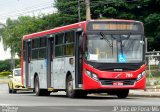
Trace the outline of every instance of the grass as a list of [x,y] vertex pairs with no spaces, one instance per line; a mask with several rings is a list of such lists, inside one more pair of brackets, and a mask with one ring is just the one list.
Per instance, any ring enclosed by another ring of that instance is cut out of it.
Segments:
[[0,78],[7,78],[9,74],[10,76],[11,72],[7,71],[3,71],[5,72],[0,72]]

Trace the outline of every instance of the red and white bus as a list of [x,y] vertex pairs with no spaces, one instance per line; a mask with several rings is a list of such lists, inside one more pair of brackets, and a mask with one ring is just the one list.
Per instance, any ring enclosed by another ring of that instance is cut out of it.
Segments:
[[127,20],[105,19],[107,20],[95,20],[85,21],[44,31],[23,36],[22,49],[22,81],[23,85],[29,88],[33,88],[38,96],[43,95],[50,95],[50,92],[65,91],[68,97],[80,97],[85,96],[90,93],[106,93],[119,96],[117,98],[126,98],[128,95],[130,89],[145,89],[146,82],[145,63],[145,41],[143,24],[139,21]]

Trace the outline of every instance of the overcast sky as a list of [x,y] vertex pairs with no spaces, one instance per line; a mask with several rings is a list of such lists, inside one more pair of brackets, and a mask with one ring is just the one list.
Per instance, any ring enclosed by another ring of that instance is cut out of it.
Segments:
[[[54,1],[55,0],[0,0],[0,23],[4,23],[5,24],[6,19],[9,17],[13,19],[15,19],[19,16],[28,15],[39,15],[43,13],[46,14],[55,12],[55,10],[52,6],[52,5]],[[2,42],[0,42],[0,60],[2,60],[10,58],[10,50],[6,50],[8,51],[6,53],[3,49]]]

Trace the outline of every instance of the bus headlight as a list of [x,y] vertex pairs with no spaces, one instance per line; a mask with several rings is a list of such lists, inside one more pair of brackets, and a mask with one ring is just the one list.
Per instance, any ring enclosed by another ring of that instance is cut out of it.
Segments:
[[144,70],[142,73],[142,78],[146,73]]
[[92,77],[92,73],[90,71],[86,70],[86,74],[91,77]]
[[98,81],[99,80],[97,75],[96,74],[91,72],[87,70],[86,69],[86,74],[93,79]]
[[92,73],[92,78],[98,81],[98,78],[96,74]]
[[137,81],[141,79],[141,75],[140,73],[137,77]]
[[144,70],[142,73],[137,76],[137,81],[141,79],[146,73]]

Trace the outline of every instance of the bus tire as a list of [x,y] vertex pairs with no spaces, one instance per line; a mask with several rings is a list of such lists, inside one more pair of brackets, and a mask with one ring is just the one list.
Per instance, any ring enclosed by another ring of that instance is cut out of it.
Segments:
[[73,89],[73,80],[71,75],[69,75],[67,79],[66,86],[66,95],[71,98],[74,98],[78,96],[77,91]]
[[117,96],[119,99],[123,99],[127,97],[129,93],[129,89],[125,89],[127,90],[121,90],[117,92]]
[[35,92],[36,96],[43,96],[43,94],[44,94],[42,89],[40,89],[39,84],[39,77],[37,75],[35,78],[34,84],[35,82],[34,86],[35,84]]

